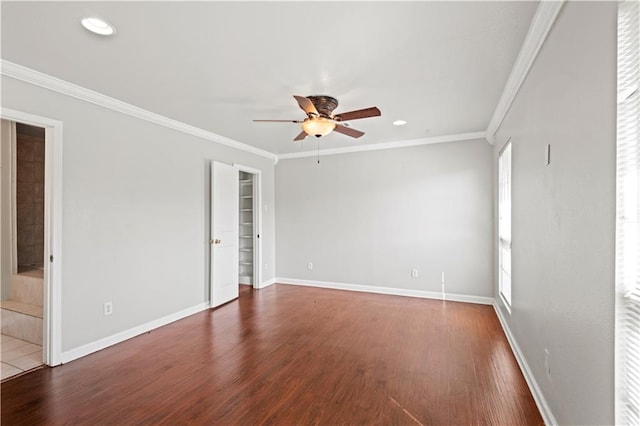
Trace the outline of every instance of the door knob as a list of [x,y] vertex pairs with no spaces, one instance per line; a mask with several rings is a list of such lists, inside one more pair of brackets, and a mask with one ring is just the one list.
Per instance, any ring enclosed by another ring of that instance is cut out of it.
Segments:
[[214,244],[220,244],[221,242],[221,240],[219,239],[215,239]]

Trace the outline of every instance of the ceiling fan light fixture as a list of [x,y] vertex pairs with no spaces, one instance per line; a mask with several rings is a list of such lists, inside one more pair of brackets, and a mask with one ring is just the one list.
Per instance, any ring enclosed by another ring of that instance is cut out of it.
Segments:
[[299,107],[305,112],[306,116],[305,121],[297,120],[254,120],[254,122],[285,122],[302,123],[302,131],[292,140],[297,141],[303,140],[309,135],[319,138],[328,134],[333,131],[354,138],[361,138],[365,133],[350,127],[346,121],[382,116],[380,110],[376,107],[372,107],[340,113],[341,114],[333,114],[333,110],[337,107],[338,101],[331,96],[323,95],[308,96],[306,97],[294,95]]
[[308,118],[303,122],[302,127],[305,133],[309,135],[319,137],[324,136],[328,134],[333,131],[336,126],[335,122],[330,119],[322,117],[316,118]]
[[93,17],[82,18],[81,23],[85,29],[96,34],[105,36],[109,36],[115,34],[115,28],[111,25],[105,21],[101,19]]

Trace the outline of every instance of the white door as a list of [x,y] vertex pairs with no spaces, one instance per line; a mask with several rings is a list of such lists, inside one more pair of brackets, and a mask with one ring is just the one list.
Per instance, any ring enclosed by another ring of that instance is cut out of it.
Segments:
[[238,297],[238,243],[239,237],[238,233],[239,223],[239,180],[238,169],[229,165],[212,161],[211,170],[211,237],[210,241],[211,251],[211,307],[216,307]]

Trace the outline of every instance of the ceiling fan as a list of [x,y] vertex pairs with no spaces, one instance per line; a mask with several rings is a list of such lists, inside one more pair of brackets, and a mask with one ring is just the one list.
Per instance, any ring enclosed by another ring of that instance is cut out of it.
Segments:
[[338,106],[338,102],[335,98],[325,95],[320,95],[304,97],[293,95],[302,110],[304,110],[307,116],[304,120],[252,120],[255,122],[279,122],[302,123],[302,132],[293,141],[299,141],[304,140],[309,134],[318,137],[324,136],[333,131],[355,138],[361,137],[365,133],[340,124],[342,122],[371,117],[380,116],[381,112],[377,107],[373,107],[337,114],[333,114],[333,110]]

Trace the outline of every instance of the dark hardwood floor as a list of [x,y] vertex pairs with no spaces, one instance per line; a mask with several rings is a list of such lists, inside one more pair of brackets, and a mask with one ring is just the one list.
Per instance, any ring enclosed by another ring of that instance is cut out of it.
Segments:
[[308,424],[330,425],[347,424],[416,425],[480,424],[513,425],[543,422],[491,306],[290,286],[276,285],[257,291],[242,285],[241,298],[216,310],[203,312],[62,366],[41,369],[1,384],[1,423],[9,425],[59,424],[106,425],[143,424],[301,425]]

